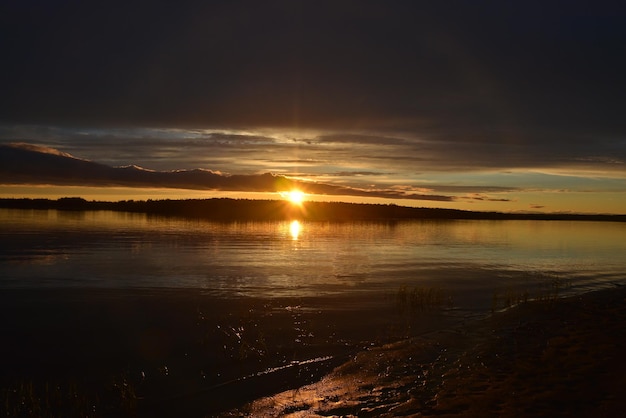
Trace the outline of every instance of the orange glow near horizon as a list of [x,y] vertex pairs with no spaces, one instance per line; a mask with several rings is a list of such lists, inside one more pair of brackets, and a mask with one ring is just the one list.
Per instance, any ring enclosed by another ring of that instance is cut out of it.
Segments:
[[[626,214],[626,202],[621,191],[597,192],[549,192],[533,191],[513,193],[500,193],[498,197],[510,199],[506,204],[496,202],[463,200],[445,201],[416,200],[358,196],[309,194],[301,191],[259,192],[225,191],[160,188],[125,187],[56,186],[52,185],[8,185],[0,184],[0,198],[32,198],[57,199],[65,197],[80,197],[90,201],[106,201],[164,199],[204,199],[219,198],[269,200],[283,199],[287,203],[303,210],[306,202],[341,202],[371,204],[395,204],[401,206],[460,209],[479,211],[497,211],[508,213],[531,211],[549,213]],[[300,203],[295,202],[301,197]],[[292,199],[292,192],[296,199]]]

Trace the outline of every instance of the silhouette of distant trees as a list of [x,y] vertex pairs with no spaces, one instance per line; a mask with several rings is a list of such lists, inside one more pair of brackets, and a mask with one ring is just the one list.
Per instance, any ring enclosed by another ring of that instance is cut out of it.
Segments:
[[178,200],[150,200],[142,201],[128,200],[116,202],[89,201],[78,197],[67,197],[56,200],[44,199],[0,199],[0,207],[22,209],[50,209],[75,211],[96,210],[107,210],[213,220],[220,221],[272,221],[298,219],[313,221],[387,221],[417,219],[473,219],[496,220],[569,220],[626,221],[626,215],[552,214],[530,214],[490,212],[479,212],[451,209],[406,207],[390,204],[362,204],[338,202],[306,202],[299,206],[280,200],[254,200],[222,198]]

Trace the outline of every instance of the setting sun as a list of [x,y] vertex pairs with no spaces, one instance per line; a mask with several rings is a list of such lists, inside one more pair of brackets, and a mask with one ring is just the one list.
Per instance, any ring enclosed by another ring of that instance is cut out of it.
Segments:
[[286,199],[290,201],[291,203],[300,205],[303,201],[305,196],[305,193],[299,190],[293,190],[286,193]]

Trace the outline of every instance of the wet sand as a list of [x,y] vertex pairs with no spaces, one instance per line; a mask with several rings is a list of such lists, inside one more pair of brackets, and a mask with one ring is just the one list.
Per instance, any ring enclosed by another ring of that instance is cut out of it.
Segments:
[[[404,316],[398,314],[392,298],[376,294],[361,294],[299,298],[220,298],[198,289],[24,289],[3,291],[0,295],[0,316],[3,320],[3,342],[0,346],[0,356],[4,361],[0,382],[0,392],[12,404],[19,404],[25,392],[37,408],[48,408],[48,404],[74,403],[77,396],[81,399],[75,415],[104,416],[180,416],[197,417],[212,416],[258,398],[305,385],[318,380],[354,355],[376,344],[397,340],[409,330]],[[421,330],[440,328],[445,320],[439,311],[410,321]],[[60,387],[51,403],[48,392],[50,387]],[[81,388],[76,395],[74,387]]]
[[[0,379],[4,399],[15,404],[27,383],[39,387],[80,387],[80,393],[64,388],[57,396],[65,404],[55,416],[67,416],[68,410],[87,416],[316,416],[615,416],[626,407],[622,394],[626,387],[626,289],[616,288],[552,302],[527,303],[481,320],[451,321],[439,309],[401,313],[392,298],[373,294],[297,299],[214,298],[198,290],[141,289],[137,290],[3,290],[0,307],[5,339],[0,351],[5,364]],[[35,404],[47,396],[35,390]]]
[[327,375],[319,382],[258,400],[223,416],[418,416],[459,417],[545,417],[566,416],[589,417],[619,417],[626,408],[626,312],[626,288],[616,288],[556,301],[527,303],[484,319],[362,352]]

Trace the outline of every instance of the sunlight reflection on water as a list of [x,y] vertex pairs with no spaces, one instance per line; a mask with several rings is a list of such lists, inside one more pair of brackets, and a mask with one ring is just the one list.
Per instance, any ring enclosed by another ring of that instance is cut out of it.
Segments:
[[299,221],[295,220],[293,220],[289,225],[290,234],[293,240],[297,242],[301,229],[301,225]]
[[573,286],[591,288],[625,280],[626,224],[618,223],[551,221],[423,221],[388,223],[241,222],[221,223],[102,211],[78,213],[6,210],[0,211],[0,288],[19,287],[101,287],[114,288],[147,287],[195,288],[220,295],[279,296],[309,296],[368,291],[394,292],[401,286],[438,286],[469,295],[478,292],[489,294],[494,287],[538,286],[557,277],[573,281]]

